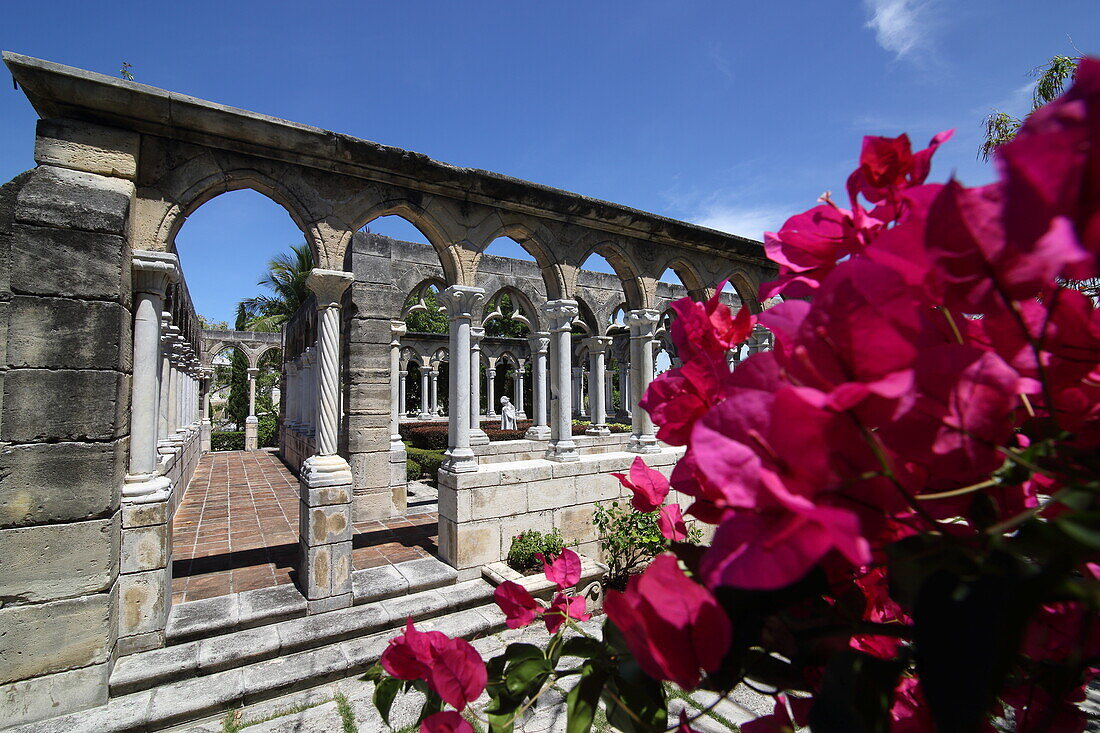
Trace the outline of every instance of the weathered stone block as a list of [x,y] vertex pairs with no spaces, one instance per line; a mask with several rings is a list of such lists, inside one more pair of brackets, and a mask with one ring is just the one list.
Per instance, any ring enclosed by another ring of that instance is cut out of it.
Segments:
[[384,487],[376,489],[357,489],[352,501],[352,516],[354,522],[367,521],[401,516],[407,511],[407,490],[404,484],[394,487]]
[[[163,501],[140,504],[127,503],[122,506],[123,528],[132,528],[166,524],[168,520],[168,501]],[[176,491],[183,491],[183,487],[176,487]]]
[[119,594],[119,636],[129,636],[162,630],[166,627],[168,613],[170,606],[170,571],[168,568],[132,574],[121,575],[118,580]]
[[128,573],[160,569],[166,567],[171,554],[171,533],[167,524],[130,528],[122,530],[121,572]]
[[52,296],[95,299],[124,303],[129,296],[121,292],[129,276],[123,270],[126,245],[124,238],[120,236],[42,227],[15,225],[11,240],[11,257],[10,284],[12,292]]
[[28,724],[107,703],[109,664],[101,663],[76,669],[0,685],[0,719],[6,727]]
[[0,557],[4,568],[0,575],[0,595],[9,604],[16,600],[27,603],[50,601],[96,593],[109,589],[118,573],[119,555],[120,515],[116,513],[111,518],[66,524],[35,526],[0,530]]
[[588,542],[597,539],[596,530],[592,520],[594,505],[582,505],[580,506],[568,506],[555,512],[555,524],[560,530],[567,544]]
[[130,181],[56,167],[43,165],[38,167],[33,177],[25,184],[18,197],[16,219],[20,222],[61,228],[121,235],[125,233],[131,198],[134,194],[134,185]]
[[309,547],[302,545],[301,550],[301,564],[299,568],[299,579],[300,587],[307,600],[321,598],[331,595],[331,586],[333,557],[332,546],[328,545]]
[[302,487],[306,503],[310,506],[323,506],[337,504],[345,504],[351,502],[351,486],[339,485],[337,486],[313,488]]
[[78,598],[26,606],[0,607],[0,684],[106,662],[111,652],[114,636],[111,627],[111,594],[101,593]]
[[80,443],[68,442],[40,444],[7,445],[0,449],[0,527],[70,521],[100,517],[116,510],[120,500],[120,491],[126,468],[128,439],[102,443]]
[[533,512],[501,519],[501,557],[505,558],[510,550],[513,538],[525,530],[535,530],[544,534],[550,532],[554,528],[553,513],[550,509],[545,511]]
[[41,165],[56,166],[106,176],[130,179],[136,178],[138,153],[140,148],[140,134],[133,132],[65,119],[39,120],[35,144],[35,161]]
[[130,381],[118,372],[104,371],[17,369],[5,373],[2,432],[6,440],[18,442],[111,440],[125,432],[127,405],[120,405],[119,397]]
[[343,504],[312,507],[302,501],[300,505],[299,521],[300,525],[300,536],[314,546],[344,541],[350,541],[352,533],[351,504]]
[[600,473],[577,476],[575,480],[577,503],[581,504],[613,500],[622,495],[623,488],[617,478],[609,474]]
[[390,457],[388,447],[389,443],[388,434],[385,443],[385,449],[380,449],[369,452],[353,451],[350,457],[353,479],[353,485],[356,490],[381,488],[390,486]]
[[463,493],[469,497],[469,516],[463,516],[462,497],[460,497],[459,514],[459,520],[476,519],[509,516],[525,513],[528,509],[526,484],[503,484],[498,486],[478,487]]
[[23,296],[15,296],[11,302],[8,347],[8,364],[14,367],[39,367],[65,369],[103,369],[128,370],[132,359],[130,313],[118,303]]
[[439,524],[440,557],[457,569],[469,568],[500,560],[501,530],[499,519],[480,522],[456,523],[441,517]]
[[387,564],[373,568],[355,571],[353,575],[353,590],[356,603],[365,603],[378,601],[405,595],[409,590],[409,580],[392,565]]
[[576,486],[577,477],[563,477],[543,481],[533,482],[527,485],[528,493],[528,507],[532,511],[570,506],[577,503]]

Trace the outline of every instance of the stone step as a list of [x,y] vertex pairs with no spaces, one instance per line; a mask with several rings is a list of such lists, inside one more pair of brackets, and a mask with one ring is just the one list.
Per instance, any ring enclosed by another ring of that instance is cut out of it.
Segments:
[[[283,585],[177,604],[172,608],[165,631],[166,643],[170,646],[259,627],[306,616],[306,600],[294,585]],[[457,571],[435,557],[427,557],[353,572],[353,598],[356,606],[452,585],[457,582]]]
[[[112,697],[106,705],[12,729],[9,733],[134,733],[159,730],[218,715],[229,709],[260,702],[362,673],[377,661],[407,614],[413,615],[419,629],[436,629],[449,635],[470,638],[492,634],[505,629],[505,618],[496,606],[483,604],[489,585],[480,580],[459,584],[447,590],[456,598],[481,598],[481,605],[440,615],[432,610],[437,606],[426,604],[417,609],[409,602],[418,596],[442,595],[437,589],[403,599],[381,602],[392,622],[383,630],[349,633],[347,624],[325,644],[297,652],[304,639],[290,636],[291,645],[278,656],[261,661],[253,657],[232,659],[243,647],[225,650],[220,663],[186,679],[186,670],[165,678],[163,666],[155,672],[160,685]],[[311,620],[325,627],[336,614],[369,610],[370,606],[312,616],[287,623]],[[154,652],[147,652],[120,660],[134,659]],[[208,647],[206,659],[214,652]],[[216,640],[224,644],[226,637]]]
[[119,658],[110,677],[111,696],[125,695],[189,677],[200,677],[374,633],[401,627],[409,616],[416,620],[427,619],[491,602],[493,586],[480,579],[328,612],[186,642]]

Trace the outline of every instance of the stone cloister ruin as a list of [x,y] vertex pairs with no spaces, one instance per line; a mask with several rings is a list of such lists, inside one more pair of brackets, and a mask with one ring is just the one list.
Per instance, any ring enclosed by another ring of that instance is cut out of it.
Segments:
[[[288,689],[355,673],[381,652],[373,637],[413,617],[452,619],[464,634],[496,627],[485,567],[501,561],[519,530],[557,528],[587,558],[597,559],[593,504],[621,496],[610,471],[624,471],[639,453],[652,465],[670,471],[681,452],[657,442],[653,424],[636,404],[654,374],[655,352],[667,344],[667,306],[682,293],[659,279],[671,267],[693,299],[708,298],[729,278],[728,305],[759,310],[755,292],[775,271],[755,241],[484,171],[446,165],[423,155],[6,52],[3,60],[39,115],[34,167],[0,188],[0,261],[5,351],[0,436],[0,724],[32,730],[134,730],[167,727]],[[264,352],[283,351],[278,451],[299,481],[296,584],[173,606],[173,518],[202,453],[209,450],[209,377],[213,358],[228,346],[247,354],[253,394],[245,448],[256,449],[255,371]],[[201,331],[173,240],[186,218],[214,196],[248,187],[284,207],[315,254],[308,300],[281,334]],[[438,558],[365,571],[352,568],[354,523],[401,516],[406,510],[405,448],[398,429],[407,412],[439,418],[423,398],[441,361],[448,362],[448,449],[438,477]],[[532,423],[524,439],[490,442],[479,426],[506,389]],[[447,338],[406,332],[405,316],[432,284],[450,322]],[[391,215],[403,217],[425,235],[430,248],[361,232],[372,220]],[[520,340],[484,335],[504,292],[530,331]],[[484,254],[497,237],[511,237],[535,259],[532,263]],[[607,258],[614,277],[580,269],[592,252]],[[408,401],[410,363],[416,366],[419,403]],[[517,375],[509,386],[494,379],[506,363]],[[608,434],[611,419],[630,423],[630,433]],[[591,422],[585,435],[573,436],[574,415]]]

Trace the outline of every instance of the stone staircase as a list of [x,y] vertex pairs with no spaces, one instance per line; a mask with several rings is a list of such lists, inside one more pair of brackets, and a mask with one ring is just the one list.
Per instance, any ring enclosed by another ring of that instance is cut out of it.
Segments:
[[217,715],[225,710],[273,698],[362,673],[379,659],[389,641],[410,617],[421,627],[470,638],[503,630],[505,618],[492,601],[493,585],[480,578],[456,584],[456,571],[432,557],[354,573],[356,606],[307,617],[304,601],[293,587],[266,589],[182,604],[174,609],[167,631],[168,646],[119,658],[110,677],[110,699],[106,705],[12,729],[21,733],[125,733],[160,730]]

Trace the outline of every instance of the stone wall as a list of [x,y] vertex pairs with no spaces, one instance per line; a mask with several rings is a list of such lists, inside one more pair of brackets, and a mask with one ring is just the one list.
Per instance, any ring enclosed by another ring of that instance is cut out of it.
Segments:
[[[539,459],[480,465],[478,472],[455,474],[441,471],[439,475],[439,544],[441,557],[457,569],[461,579],[479,576],[482,565],[502,560],[506,557],[514,535],[530,528],[544,533],[558,527],[567,542],[589,557],[599,559],[596,529],[592,521],[596,503],[629,498],[630,494],[610,472],[627,472],[637,453],[618,452],[582,454],[577,462],[560,463]],[[668,475],[683,452],[682,448],[664,447],[660,452],[645,455],[646,464]],[[679,501],[685,506],[684,498],[674,494],[669,501]]]
[[116,640],[121,532],[120,493],[127,466],[131,344],[130,252],[126,233],[132,197],[137,135],[78,123],[41,121],[35,154],[40,166],[0,188],[0,377],[3,387],[0,414],[0,718],[7,726],[105,702]]

